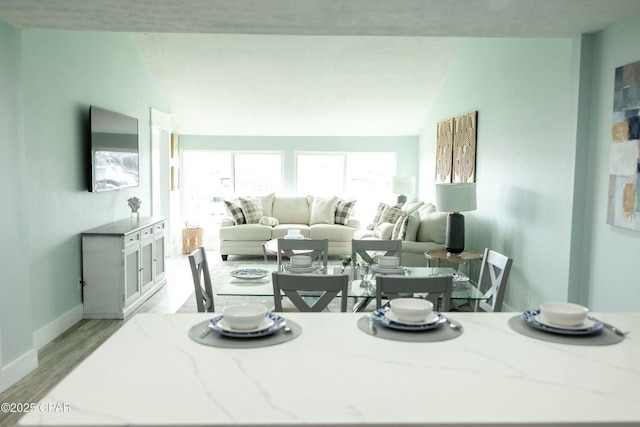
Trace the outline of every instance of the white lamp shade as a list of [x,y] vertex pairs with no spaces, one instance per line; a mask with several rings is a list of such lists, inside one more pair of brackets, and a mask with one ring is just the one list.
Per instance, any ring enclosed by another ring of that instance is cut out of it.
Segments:
[[471,211],[476,209],[476,187],[475,183],[438,183],[436,186],[436,206],[438,211],[447,212],[458,212]]
[[405,195],[410,194],[415,194],[415,177],[399,176],[392,176],[392,193],[397,194],[401,194]]

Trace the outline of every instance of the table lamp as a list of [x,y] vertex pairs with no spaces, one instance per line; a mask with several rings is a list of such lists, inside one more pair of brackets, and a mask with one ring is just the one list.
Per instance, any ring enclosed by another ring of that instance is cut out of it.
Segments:
[[415,194],[415,177],[401,176],[392,176],[392,192],[398,195],[397,203],[405,203],[407,200],[407,194]]
[[438,211],[449,212],[447,217],[446,228],[445,247],[449,254],[461,254],[464,250],[465,237],[464,216],[459,212],[471,211],[476,209],[476,187],[475,183],[436,183],[436,207]]

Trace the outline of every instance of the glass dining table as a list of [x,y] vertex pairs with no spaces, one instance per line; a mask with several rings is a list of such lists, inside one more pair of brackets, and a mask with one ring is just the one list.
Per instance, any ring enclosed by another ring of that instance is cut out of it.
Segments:
[[[453,276],[454,284],[452,295],[452,306],[456,307],[466,304],[476,304],[486,298],[469,278],[452,268],[444,267],[404,267],[404,275],[408,277],[425,277],[449,275]],[[256,279],[239,278],[229,276],[229,280],[220,287],[215,295],[221,296],[274,297],[271,274],[264,277]],[[359,279],[350,281],[348,297],[356,300],[353,312],[363,311],[376,296],[375,274],[371,280],[365,281]],[[242,269],[262,269],[270,272],[277,271],[277,265],[256,264],[243,266]],[[334,274],[340,274],[337,266]]]

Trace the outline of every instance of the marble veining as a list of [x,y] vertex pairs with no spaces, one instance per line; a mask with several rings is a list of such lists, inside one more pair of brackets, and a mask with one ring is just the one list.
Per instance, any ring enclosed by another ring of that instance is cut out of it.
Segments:
[[44,397],[43,402],[70,402],[72,410],[67,413],[28,414],[19,421],[22,426],[51,425],[215,426],[242,425],[370,425],[476,426],[496,425],[517,427],[569,424],[573,426],[640,425],[640,346],[633,338],[634,331],[640,331],[640,313],[597,313],[593,315],[633,333],[621,343],[607,346],[579,346],[551,343],[526,337],[509,328],[507,321],[517,313],[455,313],[455,319],[465,327],[463,335],[449,341],[422,343],[383,340],[364,333],[355,326],[362,314],[306,313],[285,313],[285,317],[301,325],[303,333],[295,340],[273,346],[249,349],[221,349],[194,343],[187,334],[190,327],[215,315],[208,313],[191,314],[143,314],[135,316]]

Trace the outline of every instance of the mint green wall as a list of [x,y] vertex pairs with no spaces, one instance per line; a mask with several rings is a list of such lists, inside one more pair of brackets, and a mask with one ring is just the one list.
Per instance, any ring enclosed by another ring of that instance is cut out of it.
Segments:
[[32,349],[31,302],[30,275],[28,257],[28,227],[26,201],[25,151],[22,136],[22,115],[20,61],[21,42],[20,31],[0,20],[0,130],[0,180],[3,184],[0,188],[0,224],[2,224],[0,252],[0,271],[2,275],[0,282],[0,392],[4,384],[2,372],[4,367]]
[[[286,186],[294,182],[294,152],[299,151],[334,152],[339,151],[362,152],[396,152],[396,174],[410,176],[417,176],[418,172],[416,160],[418,156],[418,136],[372,137],[296,137],[224,136],[207,136],[181,135],[180,143],[183,150],[244,150],[251,151],[276,150],[284,153],[284,181]],[[293,187],[288,187],[286,191],[292,191]]]
[[608,225],[606,220],[613,97],[614,70],[617,67],[640,60],[640,14],[622,23],[600,32],[594,37],[591,123],[589,143],[590,153],[588,160],[588,187],[592,189],[587,200],[586,210],[591,213],[584,231],[592,236],[592,241],[589,261],[590,273],[588,280],[590,292],[589,298],[594,309],[605,311],[638,311],[640,307],[640,280],[637,267],[640,256],[640,231],[636,231]]
[[[28,216],[27,238],[33,317],[32,327],[35,331],[80,305],[81,247],[79,233],[90,228],[128,217],[127,198],[137,195],[142,201],[142,215],[150,214],[150,106],[167,110],[167,104],[154,85],[131,34],[120,33],[77,32],[34,30],[22,30],[22,78],[24,98],[24,138],[26,157],[26,212]],[[92,104],[138,118],[141,155],[141,187],[116,192],[88,193],[87,188],[85,148],[87,141],[89,108]]]
[[542,301],[559,299],[566,300],[568,294],[576,133],[576,86],[574,41],[570,39],[463,39],[434,106],[427,118],[420,139],[420,178],[423,199],[433,200],[433,179],[435,175],[436,127],[438,121],[478,110],[477,187],[478,210],[464,214],[467,221],[467,247],[479,250],[489,246],[514,258],[506,300],[509,306],[518,310],[534,307]]

